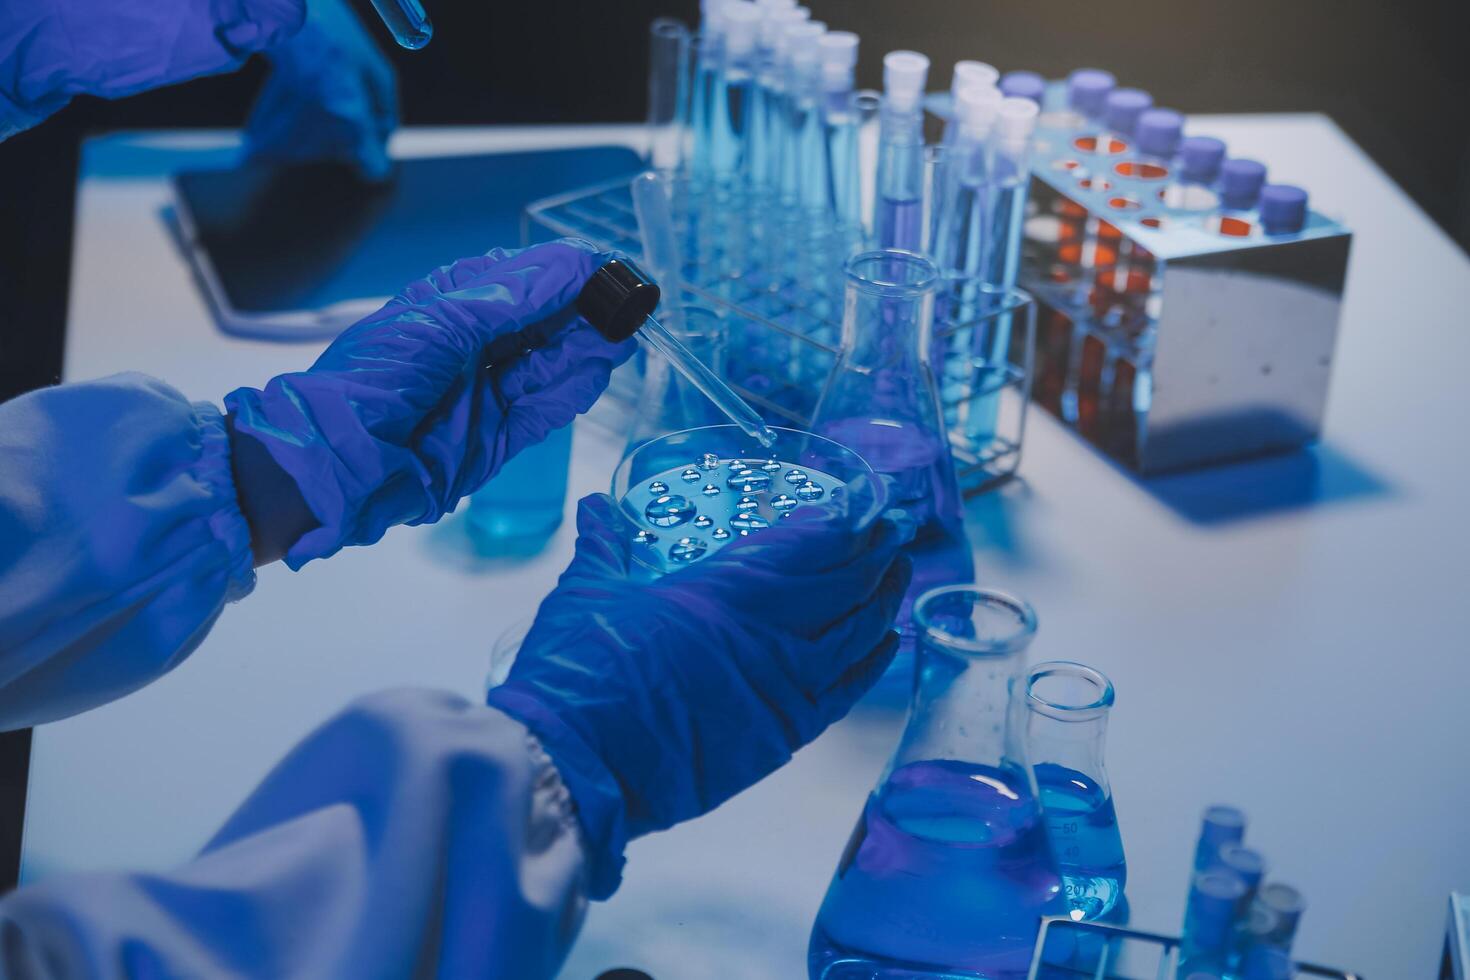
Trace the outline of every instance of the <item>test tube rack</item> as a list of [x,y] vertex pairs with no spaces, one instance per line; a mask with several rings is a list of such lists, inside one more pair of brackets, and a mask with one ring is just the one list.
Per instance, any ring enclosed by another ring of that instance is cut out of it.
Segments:
[[[683,248],[682,299],[720,313],[726,327],[719,367],[724,379],[772,423],[809,429],[817,402],[839,355],[842,316],[841,265],[847,251],[816,248],[809,253],[814,259],[787,267],[760,259],[763,250],[749,245],[760,231],[720,226],[743,209],[736,204],[713,205],[712,195],[693,192],[682,178],[673,179],[675,226]],[[981,384],[983,394],[993,391],[1001,409],[994,437],[983,445],[973,445],[956,424],[950,435],[960,487],[968,497],[990,489],[1014,475],[1020,463],[1035,348],[1037,307],[1026,290],[1016,289],[994,297],[977,317],[960,323],[937,319],[933,335],[936,349],[964,349],[965,370],[945,369],[940,394],[946,419],[955,420]],[[603,248],[642,257],[643,250],[629,186],[632,175],[533,202],[524,210],[523,235],[526,244],[564,236],[581,237]],[[992,328],[1008,317],[1010,342],[1006,365],[970,365],[968,336]],[[635,376],[615,377],[608,395],[625,403],[637,402],[640,382]],[[952,337],[966,342],[945,344]]]
[[[1035,144],[1021,283],[1038,301],[1037,370],[1033,398],[1103,452],[1145,475],[1293,449],[1314,442],[1321,432],[1347,270],[1351,233],[1337,221],[1310,211],[1300,232],[1268,235],[1251,213],[1170,206],[1168,167],[1143,163],[1123,141],[1079,131],[1049,130],[1042,125]],[[1064,99],[1053,81],[1048,103]]]
[[[1184,980],[1178,973],[1180,940],[1174,937],[1101,922],[1076,921],[1067,916],[1043,917],[1027,980],[1080,980],[1084,978],[1106,978],[1110,980]],[[1297,961],[1293,966],[1295,978],[1329,978],[1333,980],[1362,980],[1360,975],[1334,968]]]

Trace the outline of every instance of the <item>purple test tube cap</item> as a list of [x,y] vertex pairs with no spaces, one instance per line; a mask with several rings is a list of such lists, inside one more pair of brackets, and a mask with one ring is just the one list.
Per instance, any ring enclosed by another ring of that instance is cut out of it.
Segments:
[[999,81],[999,88],[1004,96],[1029,99],[1040,104],[1043,98],[1046,83],[1044,78],[1038,73],[1025,70],[1007,72]]
[[1308,195],[1304,189],[1293,185],[1265,185],[1260,192],[1260,214],[1262,227],[1269,234],[1288,234],[1301,231],[1306,219]]
[[1267,168],[1258,161],[1247,159],[1229,159],[1222,164],[1220,178],[1221,204],[1230,209],[1244,210],[1255,206],[1266,178]]
[[1115,88],[1116,80],[1112,74],[1104,70],[1087,68],[1073,71],[1068,79],[1068,104],[1074,110],[1089,118],[1099,118],[1102,114],[1107,96]]
[[1226,146],[1223,141],[1212,137],[1191,136],[1184,138],[1180,144],[1183,177],[1190,181],[1207,184],[1211,183],[1218,177],[1226,151]]
[[1134,134],[1140,152],[1157,157],[1172,158],[1178,149],[1182,134],[1183,116],[1177,111],[1165,108],[1150,108],[1139,114]]
[[1147,92],[1134,88],[1121,88],[1110,92],[1105,101],[1104,120],[1108,130],[1129,137],[1133,135],[1139,115],[1153,105],[1153,99]]

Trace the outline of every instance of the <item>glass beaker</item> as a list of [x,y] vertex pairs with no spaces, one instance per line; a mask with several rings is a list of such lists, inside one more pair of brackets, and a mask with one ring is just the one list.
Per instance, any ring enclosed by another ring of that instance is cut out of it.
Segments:
[[930,590],[916,601],[914,619],[920,630],[918,669],[907,726],[899,746],[858,821],[819,912],[809,946],[808,965],[812,979],[914,977],[936,972],[947,977],[1017,978],[1027,974],[1041,916],[1063,913],[1061,879],[1049,842],[1035,779],[1026,754],[1024,657],[1037,625],[1029,604],[997,591],[961,585]]
[[1126,863],[1104,760],[1106,724],[1114,699],[1113,685],[1100,671],[1074,662],[1053,661],[1035,665],[1027,675],[1028,749],[1040,792],[1050,839],[1064,882],[1069,913],[1074,920],[1096,920],[1116,908],[1126,883]]
[[957,531],[962,525],[962,504],[928,355],[938,275],[935,265],[922,255],[896,250],[877,250],[856,254],[847,261],[841,351],[814,413],[813,430],[859,453],[876,471],[891,477],[890,507],[905,510],[917,525],[917,540]]

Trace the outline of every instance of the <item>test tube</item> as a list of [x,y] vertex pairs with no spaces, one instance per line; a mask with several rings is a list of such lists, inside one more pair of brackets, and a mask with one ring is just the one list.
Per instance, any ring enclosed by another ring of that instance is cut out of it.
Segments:
[[417,0],[372,0],[373,5],[399,45],[409,50],[417,50],[426,46],[433,37],[433,26],[422,4]]
[[1247,935],[1238,973],[1241,980],[1288,980],[1293,974],[1290,952],[1305,904],[1300,891],[1288,885],[1273,882],[1261,887],[1254,901],[1246,928]]
[[650,54],[648,86],[649,163],[659,171],[670,172],[678,170],[682,161],[688,94],[689,33],[683,22],[670,18],[656,18],[650,26]]
[[1238,843],[1243,839],[1246,822],[1245,814],[1237,808],[1215,804],[1206,809],[1204,813],[1193,866],[1195,872],[1205,871],[1217,864],[1220,848],[1226,843]]
[[1267,168],[1258,161],[1240,158],[1226,160],[1222,165],[1219,181],[1222,208],[1235,211],[1248,211],[1256,206],[1266,179]]
[[1180,948],[1180,973],[1187,976],[1190,971],[1201,970],[1224,972],[1233,942],[1237,906],[1246,890],[1246,885],[1235,873],[1216,867],[1194,875],[1188,899]]

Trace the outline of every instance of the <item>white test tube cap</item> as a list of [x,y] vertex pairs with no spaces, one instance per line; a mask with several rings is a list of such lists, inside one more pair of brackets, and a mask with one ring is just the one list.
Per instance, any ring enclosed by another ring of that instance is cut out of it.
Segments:
[[1000,75],[998,70],[987,63],[971,60],[962,60],[955,63],[952,78],[951,92],[957,95],[964,88],[973,85],[997,85]]
[[712,36],[722,34],[724,28],[723,11],[729,0],[700,0],[700,25],[702,33]]
[[738,56],[749,54],[755,49],[762,15],[755,5],[747,0],[734,0],[726,3],[720,12],[727,54]]
[[811,13],[804,8],[789,8],[769,12],[761,22],[761,44],[772,52],[779,53],[784,49],[784,37],[786,29],[795,24],[807,21]]
[[917,109],[924,93],[930,62],[926,56],[915,51],[900,50],[890,52],[884,56],[884,88],[886,101],[889,108],[899,111],[912,111]]
[[820,60],[819,40],[826,34],[826,24],[816,21],[805,21],[789,25],[783,35],[782,49],[789,65],[816,66]]
[[974,139],[984,139],[990,132],[1000,112],[1004,97],[998,88],[993,83],[968,85],[962,88],[955,97],[955,116],[958,121],[961,133]]
[[822,75],[825,87],[832,91],[851,87],[855,68],[858,58],[859,38],[856,33],[845,31],[829,31],[819,38],[817,43],[822,65]]
[[996,125],[997,131],[1001,138],[1010,141],[1023,141],[1029,139],[1035,130],[1040,109],[1037,103],[1028,98],[1006,97],[1001,102]]

